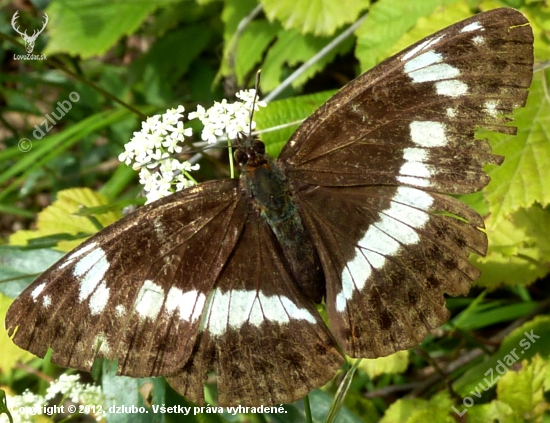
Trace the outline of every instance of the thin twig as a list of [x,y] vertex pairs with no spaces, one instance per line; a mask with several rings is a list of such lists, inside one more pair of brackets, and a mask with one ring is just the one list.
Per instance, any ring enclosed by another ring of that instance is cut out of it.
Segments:
[[545,69],[550,68],[550,60],[546,61],[545,61],[538,63],[537,62],[534,66],[534,72]]
[[[489,339],[491,343],[500,342],[513,331],[543,311],[550,307],[550,298],[542,301],[529,313],[521,318],[516,320],[508,326]],[[468,352],[446,366],[442,371],[444,375],[448,375],[463,366],[475,360],[486,353],[479,347]],[[434,374],[424,381],[417,387],[410,392],[406,397],[417,397],[427,390],[433,385],[439,382],[441,379],[439,374]],[[493,352],[497,350],[496,346],[492,347],[489,347]]]
[[369,399],[388,396],[396,393],[408,391],[415,388],[419,386],[423,382],[412,382],[414,383],[409,383],[397,385],[391,385],[372,391],[364,393],[363,397]]
[[48,375],[24,363],[19,362],[14,365],[15,369],[19,369],[24,370],[26,373],[35,375],[41,379],[47,382],[53,382],[55,379]]
[[459,402],[463,399],[456,393],[452,387],[452,385],[447,373],[442,370],[436,361],[430,356],[428,352],[424,350],[420,345],[415,350],[415,352],[426,360],[436,372],[436,374],[439,378],[439,379],[444,381],[447,388],[452,398]]

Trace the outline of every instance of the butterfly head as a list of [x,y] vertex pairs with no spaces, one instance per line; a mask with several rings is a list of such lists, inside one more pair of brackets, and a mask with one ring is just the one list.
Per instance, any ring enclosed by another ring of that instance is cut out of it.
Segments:
[[238,146],[234,153],[234,160],[242,167],[248,167],[256,168],[268,162],[265,150],[265,145],[261,140],[251,135],[242,132],[238,134]]

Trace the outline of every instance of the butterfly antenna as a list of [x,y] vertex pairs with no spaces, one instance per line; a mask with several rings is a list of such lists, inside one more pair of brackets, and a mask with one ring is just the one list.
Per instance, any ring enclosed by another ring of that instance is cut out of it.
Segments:
[[259,86],[261,77],[261,70],[262,69],[258,70],[256,75],[255,90],[255,94],[253,99],[252,108],[250,113],[249,130],[249,136],[251,136],[252,130],[252,125],[255,108],[255,105],[259,96],[258,95]]

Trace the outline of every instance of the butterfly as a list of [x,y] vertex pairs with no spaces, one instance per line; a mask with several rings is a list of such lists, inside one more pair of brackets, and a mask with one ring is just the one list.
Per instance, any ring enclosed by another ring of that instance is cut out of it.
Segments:
[[[52,347],[52,363],[89,371],[97,356],[116,361],[118,374],[137,377],[164,376],[176,390],[198,404],[204,402],[203,385],[210,370],[217,372],[219,405],[269,405],[293,402],[330,380],[348,356],[374,358],[413,347],[448,318],[444,295],[464,295],[480,272],[467,261],[471,252],[484,256],[488,248],[481,215],[448,194],[476,193],[490,181],[483,169],[485,163],[500,164],[503,158],[492,155],[488,141],[473,138],[477,126],[512,135],[517,129],[507,125],[514,108],[525,106],[533,68],[533,34],[526,18],[514,9],[503,8],[485,12],[435,33],[385,61],[345,86],[299,126],[276,160],[267,156],[263,142],[248,136],[234,155],[241,166],[241,178],[208,181],[151,203],[92,236],[38,277],[13,303],[6,316],[6,328],[17,345],[41,357]],[[323,302],[326,306],[328,327],[314,305]]]

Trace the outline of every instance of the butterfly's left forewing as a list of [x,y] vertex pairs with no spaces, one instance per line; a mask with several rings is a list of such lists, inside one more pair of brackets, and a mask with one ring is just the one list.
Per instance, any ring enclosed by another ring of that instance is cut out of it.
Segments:
[[65,366],[89,371],[96,356],[118,361],[118,373],[131,376],[151,376],[172,374],[181,369],[191,354],[209,292],[238,239],[245,220],[246,200],[239,192],[236,179],[208,182],[160,200],[129,215],[87,240],[41,275],[14,301],[6,317],[6,326],[16,345],[42,357],[50,346],[53,350],[52,362]]

